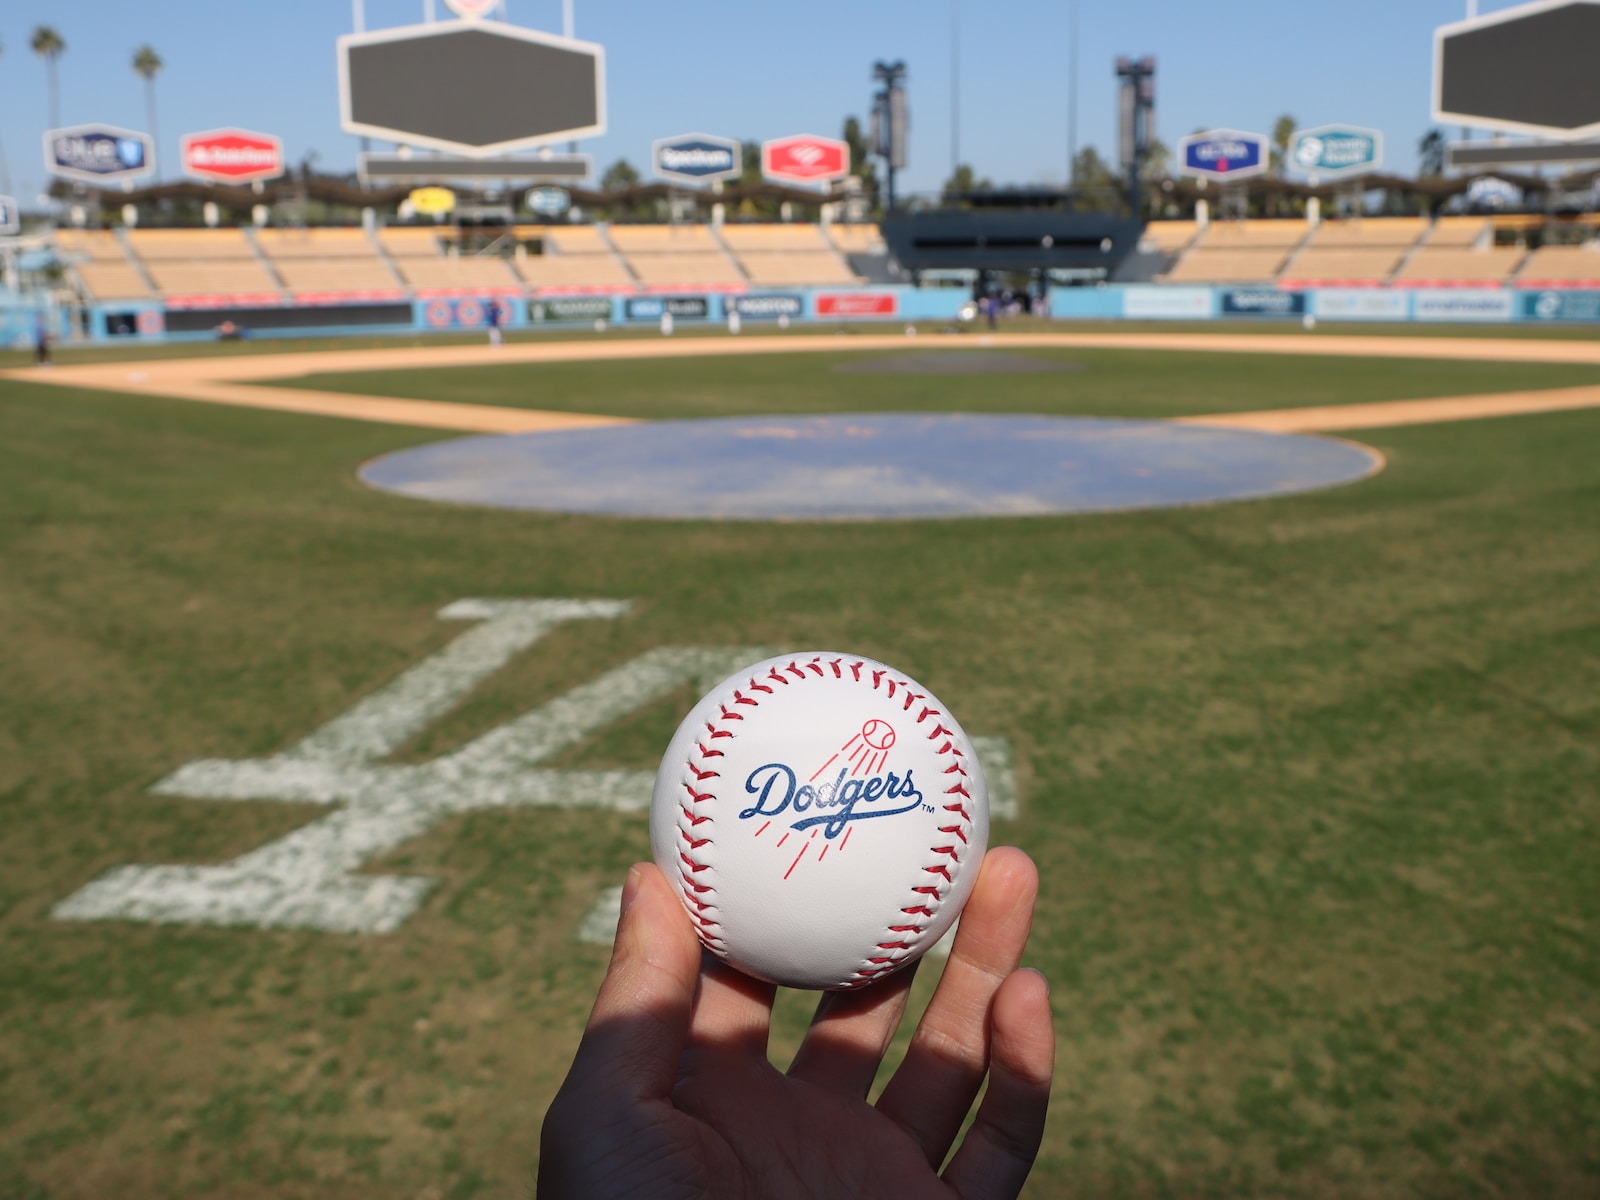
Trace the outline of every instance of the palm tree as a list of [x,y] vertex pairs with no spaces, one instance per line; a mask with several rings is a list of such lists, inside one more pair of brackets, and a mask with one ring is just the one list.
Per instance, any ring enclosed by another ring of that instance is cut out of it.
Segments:
[[159,179],[159,140],[156,115],[155,80],[164,65],[158,53],[148,45],[143,45],[135,52],[132,62],[133,71],[145,82],[147,118],[151,138],[152,154],[152,168]]
[[32,51],[45,60],[48,72],[51,128],[61,128],[57,61],[66,48],[66,43],[57,30],[50,26],[40,25],[33,32],[30,43]]
[[1279,117],[1274,124],[1272,134],[1272,149],[1269,156],[1271,172],[1275,177],[1282,177],[1288,164],[1288,152],[1297,127],[1296,119],[1291,115],[1286,114]]

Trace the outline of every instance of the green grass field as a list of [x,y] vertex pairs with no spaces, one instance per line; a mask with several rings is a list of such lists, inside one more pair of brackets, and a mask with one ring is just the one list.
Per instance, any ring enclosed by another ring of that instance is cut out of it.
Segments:
[[[627,617],[563,624],[398,751],[400,761],[424,762],[652,648],[677,645],[843,648],[891,661],[933,688],[973,731],[1012,739],[1022,814],[994,830],[1040,863],[1044,884],[1029,960],[1051,977],[1061,1054],[1049,1130],[1029,1196],[1594,1196],[1600,1184],[1600,477],[1600,411],[1373,431],[1389,468],[1365,483],[1289,499],[1109,516],[881,524],[704,524],[529,515],[425,504],[365,490],[353,472],[368,457],[438,437],[428,431],[0,382],[0,1198],[522,1197],[534,1173],[539,1119],[569,1059],[607,952],[575,937],[582,916],[649,846],[641,815],[558,809],[469,813],[442,823],[366,869],[439,880],[421,909],[393,934],[363,935],[54,920],[51,907],[119,864],[226,862],[323,815],[307,805],[170,799],[150,786],[192,759],[263,757],[290,745],[462,632],[435,614],[460,597],[611,597],[635,602]],[[907,409],[1165,415],[1600,383],[1589,368],[1061,351],[1083,371],[974,378],[841,374],[841,354],[388,373],[314,380],[322,388],[638,416]],[[693,693],[687,687],[565,752],[559,766],[651,769]],[[773,1052],[792,1050],[809,1014],[805,996],[785,996]]]

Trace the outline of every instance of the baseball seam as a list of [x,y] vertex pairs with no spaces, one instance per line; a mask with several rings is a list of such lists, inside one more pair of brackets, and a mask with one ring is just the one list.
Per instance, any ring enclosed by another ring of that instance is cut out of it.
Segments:
[[[696,878],[713,866],[700,851],[714,842],[714,819],[709,809],[698,808],[715,795],[705,788],[709,780],[721,777],[716,762],[726,756],[716,743],[737,737],[737,727],[745,719],[740,707],[760,708],[761,696],[775,695],[778,685],[788,687],[817,678],[843,679],[847,670],[853,681],[863,682],[862,671],[869,672],[871,687],[893,701],[897,689],[903,693],[902,710],[908,714],[925,696],[906,678],[895,679],[888,668],[876,669],[865,660],[825,659],[819,655],[809,660],[794,660],[770,667],[765,676],[753,677],[718,704],[719,714],[706,722],[687,758],[678,825],[679,887],[703,941],[715,952],[726,953],[727,946],[717,914],[715,884]],[[918,943],[964,866],[972,824],[965,753],[955,744],[954,732],[942,723],[943,712],[924,704],[915,719],[917,729],[934,720],[926,740],[942,743],[933,753],[949,762],[942,773],[945,786],[941,803],[947,822],[937,827],[943,843],[929,846],[930,857],[901,912],[901,923],[886,925],[882,939],[843,986],[860,987],[895,969],[920,948]]]

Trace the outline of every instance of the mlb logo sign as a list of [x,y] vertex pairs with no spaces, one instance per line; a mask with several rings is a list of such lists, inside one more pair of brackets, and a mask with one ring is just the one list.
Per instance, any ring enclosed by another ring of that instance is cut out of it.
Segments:
[[797,135],[762,143],[762,173],[769,179],[798,183],[815,183],[843,178],[850,173],[850,153],[848,145],[843,141],[811,135]]

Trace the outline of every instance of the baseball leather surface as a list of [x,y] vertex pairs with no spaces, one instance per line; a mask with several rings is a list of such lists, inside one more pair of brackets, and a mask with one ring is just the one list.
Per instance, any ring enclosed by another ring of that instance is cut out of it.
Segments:
[[678,889],[704,944],[727,962],[753,976],[795,988],[836,989],[860,987],[918,958],[951,927],[970,893],[987,844],[989,803],[981,769],[967,735],[943,705],[922,686],[885,664],[853,655],[809,651],[757,662],[717,686],[691,710],[669,745],[654,788],[651,824],[654,858]]

